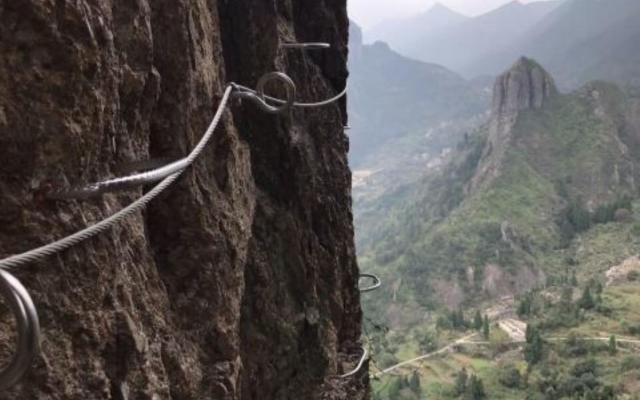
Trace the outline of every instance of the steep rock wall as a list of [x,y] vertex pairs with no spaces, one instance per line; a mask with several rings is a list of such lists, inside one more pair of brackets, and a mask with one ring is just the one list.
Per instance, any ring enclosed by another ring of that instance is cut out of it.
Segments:
[[[367,372],[345,381],[330,377],[350,367],[359,350],[360,314],[350,201],[350,177],[346,156],[348,143],[342,129],[346,116],[344,102],[320,109],[296,110],[286,116],[266,115],[250,104],[232,106],[202,158],[164,195],[145,212],[102,235],[60,255],[16,271],[38,305],[43,331],[42,353],[21,383],[0,397],[14,399],[264,399],[363,398]],[[192,0],[0,1],[0,150],[3,160],[0,177],[0,257],[17,253],[64,236],[123,207],[141,193],[127,192],[87,201],[51,201],[46,192],[115,175],[118,166],[134,159],[184,156],[204,132],[229,80],[252,86],[263,73],[283,69],[297,82],[299,99],[324,99],[343,89],[346,80],[347,20],[344,0]],[[333,48],[322,52],[283,51],[278,45],[284,41],[327,41]],[[2,355],[13,352],[8,314],[0,328]]]

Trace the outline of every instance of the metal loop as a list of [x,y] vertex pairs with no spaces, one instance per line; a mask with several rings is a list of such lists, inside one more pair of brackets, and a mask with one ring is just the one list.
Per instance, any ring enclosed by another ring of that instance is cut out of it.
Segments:
[[287,49],[291,49],[314,50],[320,50],[327,49],[331,47],[329,43],[321,42],[310,42],[304,43],[288,42],[286,43],[282,43],[280,47]]
[[376,275],[370,274],[360,274],[359,279],[365,278],[369,278],[373,280],[373,285],[367,287],[361,288],[359,288],[360,292],[365,293],[363,292],[368,292],[376,290],[381,287],[381,281]]
[[[296,85],[290,77],[281,72],[272,72],[262,76],[258,82],[255,91],[248,90],[239,85],[234,85],[235,91],[233,96],[243,99],[247,99],[252,101],[258,105],[265,112],[273,114],[280,114],[285,112],[292,108],[295,102],[296,90]],[[267,83],[274,80],[279,81],[283,83],[286,91],[286,100],[280,102],[276,102],[280,105],[276,106],[268,104],[267,100],[273,100],[270,96],[265,95],[264,90]]]
[[6,300],[15,317],[17,329],[17,350],[8,366],[0,372],[0,390],[5,390],[14,385],[18,382],[30,366],[32,360],[40,349],[40,324],[35,306],[29,294],[23,285],[12,275],[6,270],[0,269],[0,293]]
[[367,359],[369,354],[367,349],[363,347],[362,349],[363,353],[363,354],[357,365],[354,370],[351,371],[342,375],[340,375],[340,378],[347,378],[354,375],[359,372],[362,367]]

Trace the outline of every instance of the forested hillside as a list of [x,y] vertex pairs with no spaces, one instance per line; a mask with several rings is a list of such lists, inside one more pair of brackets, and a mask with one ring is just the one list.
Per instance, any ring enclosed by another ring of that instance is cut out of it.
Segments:
[[[640,168],[640,92],[603,82],[592,82],[569,94],[558,92],[553,78],[534,59],[522,58],[496,80],[490,122],[462,139],[441,168],[432,171],[417,185],[407,185],[389,193],[357,214],[359,260],[363,268],[378,272],[388,284],[381,295],[365,302],[371,343],[377,351],[376,365],[381,381],[375,386],[377,399],[416,399],[425,392],[437,399],[630,399],[638,372],[638,359],[628,355],[638,351],[640,318],[638,310],[640,263],[636,258],[640,242],[638,175]],[[422,354],[424,359],[404,366],[395,364]]]

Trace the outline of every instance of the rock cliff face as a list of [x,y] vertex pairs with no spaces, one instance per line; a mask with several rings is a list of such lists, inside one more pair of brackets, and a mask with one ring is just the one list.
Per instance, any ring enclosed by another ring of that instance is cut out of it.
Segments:
[[[344,381],[331,377],[352,367],[359,353],[360,311],[350,203],[350,177],[346,156],[348,143],[342,129],[347,114],[343,103],[320,109],[296,110],[286,116],[266,115],[250,104],[232,106],[202,158],[147,211],[100,236],[55,257],[16,271],[38,305],[43,330],[42,353],[21,383],[0,396],[7,399],[356,399],[365,398],[366,371]],[[228,81],[254,86],[260,75],[273,70],[286,71],[298,85],[298,99],[324,99],[340,91],[345,85],[348,24],[344,0],[275,1],[259,0],[108,0],[102,1],[30,0],[0,3],[0,182],[0,257],[21,252],[73,232],[120,209],[141,193],[132,191],[88,201],[50,201],[43,194],[51,189],[115,176],[118,166],[131,160],[185,156],[206,129]],[[331,50],[310,53],[280,49],[283,41],[324,41],[332,44]],[[13,352],[8,314],[0,326],[1,354]]]
[[483,160],[478,171],[472,180],[472,187],[476,187],[486,181],[493,179],[498,172],[504,153],[510,142],[512,129],[521,111],[542,108],[550,98],[558,93],[552,77],[535,61],[522,56],[510,69],[498,77],[494,85],[491,117],[489,124],[489,132],[487,145],[483,153]]

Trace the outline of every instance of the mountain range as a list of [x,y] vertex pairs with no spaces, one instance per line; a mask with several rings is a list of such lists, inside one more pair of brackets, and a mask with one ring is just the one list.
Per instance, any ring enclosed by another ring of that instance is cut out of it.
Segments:
[[532,59],[522,58],[495,81],[490,122],[459,143],[442,168],[425,176],[419,184],[408,185],[386,194],[357,215],[359,261],[364,268],[378,271],[390,282],[394,282],[382,304],[392,303],[400,281],[404,283],[406,297],[398,302],[405,305],[416,301],[426,308],[437,304],[455,307],[478,296],[493,298],[525,291],[566,270],[566,251],[585,232],[600,224],[617,224],[630,210],[630,201],[638,197],[637,183],[640,178],[640,94],[632,89],[623,89],[611,83],[592,82],[569,94],[559,93],[551,75]]
[[[640,2],[633,0],[565,0],[537,2],[525,4],[514,1],[488,13],[472,18],[460,15],[439,4],[428,11],[410,19],[386,22],[366,33],[367,39],[387,41],[402,54],[425,61],[440,64],[467,77],[482,75],[496,75],[514,59],[522,55],[533,57],[545,65],[555,77],[560,88],[573,89],[590,80],[603,79],[625,84],[640,84],[640,74],[636,67],[640,59],[640,26],[637,22],[640,15]],[[410,35],[397,33],[410,31]]]
[[[350,29],[350,53],[349,62],[350,76],[348,94],[350,125],[350,162],[353,168],[389,168],[389,163],[408,162],[416,158],[430,158],[446,147],[456,142],[466,121],[484,113],[488,109],[489,97],[482,84],[468,81],[444,67],[407,58],[392,50],[386,43],[379,42],[369,45],[362,44],[362,34],[360,28],[352,21]],[[446,134],[433,134],[433,130],[449,121],[457,121],[459,129],[449,129]]]

